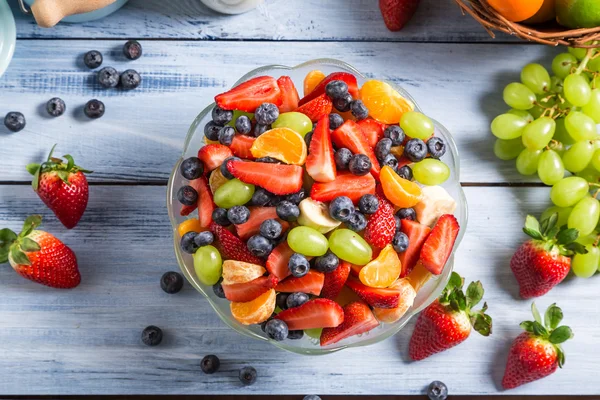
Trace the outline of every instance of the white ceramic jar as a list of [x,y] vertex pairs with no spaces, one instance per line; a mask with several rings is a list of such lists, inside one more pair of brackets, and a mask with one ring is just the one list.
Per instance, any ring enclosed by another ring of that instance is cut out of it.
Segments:
[[201,0],[203,4],[212,9],[219,12],[226,14],[239,14],[247,12],[255,8],[265,0]]

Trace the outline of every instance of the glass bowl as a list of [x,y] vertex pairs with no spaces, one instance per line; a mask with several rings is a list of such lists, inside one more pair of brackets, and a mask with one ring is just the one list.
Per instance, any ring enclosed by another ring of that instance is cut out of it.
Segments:
[[[442,159],[451,169],[451,177],[442,185],[457,202],[457,209],[455,213],[461,227],[452,255],[449,259],[441,275],[430,279],[418,293],[413,305],[400,320],[392,324],[383,324],[369,332],[358,336],[351,337],[330,346],[320,347],[318,341],[305,335],[303,339],[278,342],[267,338],[258,325],[246,326],[239,323],[231,316],[229,301],[216,297],[211,287],[201,284],[194,271],[192,256],[181,251],[179,245],[180,238],[176,227],[187,218],[179,215],[180,206],[176,197],[177,189],[188,182],[179,173],[180,163],[186,158],[197,155],[198,150],[204,145],[203,126],[211,120],[212,103],[203,110],[192,123],[185,140],[183,154],[177,162],[169,179],[167,194],[167,207],[173,230],[174,246],[177,259],[181,269],[190,284],[206,297],[210,304],[224,322],[239,333],[261,340],[270,342],[279,348],[299,354],[312,355],[326,354],[347,348],[370,345],[383,340],[397,333],[407,324],[410,319],[434,301],[441,293],[446,284],[453,269],[454,254],[464,235],[467,223],[467,205],[464,193],[460,185],[459,174],[460,168],[457,147],[450,133],[439,123],[435,121],[435,134],[445,140],[449,149]],[[318,69],[327,74],[337,71],[346,71],[356,75],[360,87],[368,78],[347,63],[331,59],[317,59],[292,67],[273,65],[258,68],[243,76],[234,86],[251,78],[262,75],[277,77],[284,75],[290,76],[298,88],[302,88],[303,77],[311,70]],[[414,102],[416,110],[423,111],[408,92],[399,86],[389,83],[404,96]]]

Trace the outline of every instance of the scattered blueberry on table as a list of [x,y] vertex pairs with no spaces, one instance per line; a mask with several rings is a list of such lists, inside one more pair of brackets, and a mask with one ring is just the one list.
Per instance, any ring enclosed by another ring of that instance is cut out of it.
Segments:
[[170,271],[163,274],[161,278],[160,283],[161,289],[165,292],[169,294],[173,294],[177,293],[182,289],[184,282],[183,276],[177,272],[173,271]]
[[119,79],[121,86],[124,90],[131,90],[137,88],[141,83],[142,78],[138,72],[132,69],[128,69],[121,74]]
[[242,384],[247,386],[255,383],[257,378],[257,372],[255,368],[248,366],[241,368],[239,372],[239,378]]
[[93,69],[94,69],[100,66],[103,62],[103,56],[100,52],[95,50],[91,50],[84,54],[84,63],[88,68]]
[[123,48],[123,52],[126,58],[130,60],[135,60],[139,59],[142,55],[142,53],[143,53],[141,44],[138,41],[134,40],[129,40],[124,44]]
[[4,120],[4,124],[8,130],[14,132],[18,132],[25,128],[26,124],[26,120],[24,115],[19,112],[10,112],[6,114]]
[[212,374],[218,371],[220,367],[220,359],[215,355],[206,355],[201,361],[201,367],[202,371],[206,374]]
[[57,117],[63,115],[66,110],[66,106],[65,102],[61,99],[57,97],[56,97],[49,99],[46,105],[46,109],[47,111],[50,116]]
[[443,382],[439,381],[434,381],[428,386],[427,394],[430,400],[446,400],[448,396],[448,388]]
[[159,345],[162,341],[163,337],[163,333],[161,329],[152,325],[147,327],[142,331],[141,338],[143,343],[148,346],[155,346]]
[[102,101],[95,99],[91,99],[93,100],[88,101],[84,107],[84,112],[87,117],[92,119],[96,119],[100,118],[104,115],[105,111],[105,106]]

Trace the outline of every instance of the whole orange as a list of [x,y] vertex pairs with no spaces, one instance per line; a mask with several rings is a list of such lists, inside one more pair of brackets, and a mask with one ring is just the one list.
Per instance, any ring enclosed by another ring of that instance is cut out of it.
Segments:
[[556,0],[545,0],[542,6],[534,16],[524,21],[526,23],[531,24],[542,23],[550,21],[556,19],[556,13],[555,6]]
[[515,22],[523,21],[534,16],[539,11],[545,0],[488,0],[488,3],[503,16],[510,21]]

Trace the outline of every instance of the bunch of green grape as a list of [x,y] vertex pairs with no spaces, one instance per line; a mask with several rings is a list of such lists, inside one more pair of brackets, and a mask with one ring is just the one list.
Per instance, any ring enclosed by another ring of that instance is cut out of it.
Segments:
[[559,224],[580,230],[579,242],[585,246],[589,253],[573,256],[572,270],[578,277],[590,277],[600,270],[600,250],[597,246],[599,235],[600,203],[596,198],[600,180],[600,138],[596,126],[600,121],[600,49],[569,49],[568,53],[557,54],[552,63],[552,76],[541,64],[528,64],[521,70],[521,82],[510,83],[503,91],[504,100],[511,109],[495,118],[491,125],[492,132],[497,139],[494,145],[494,155],[503,160],[516,160],[517,171],[523,175],[537,175],[544,184],[552,186],[550,198],[554,206],[545,211],[542,218],[559,213]]

